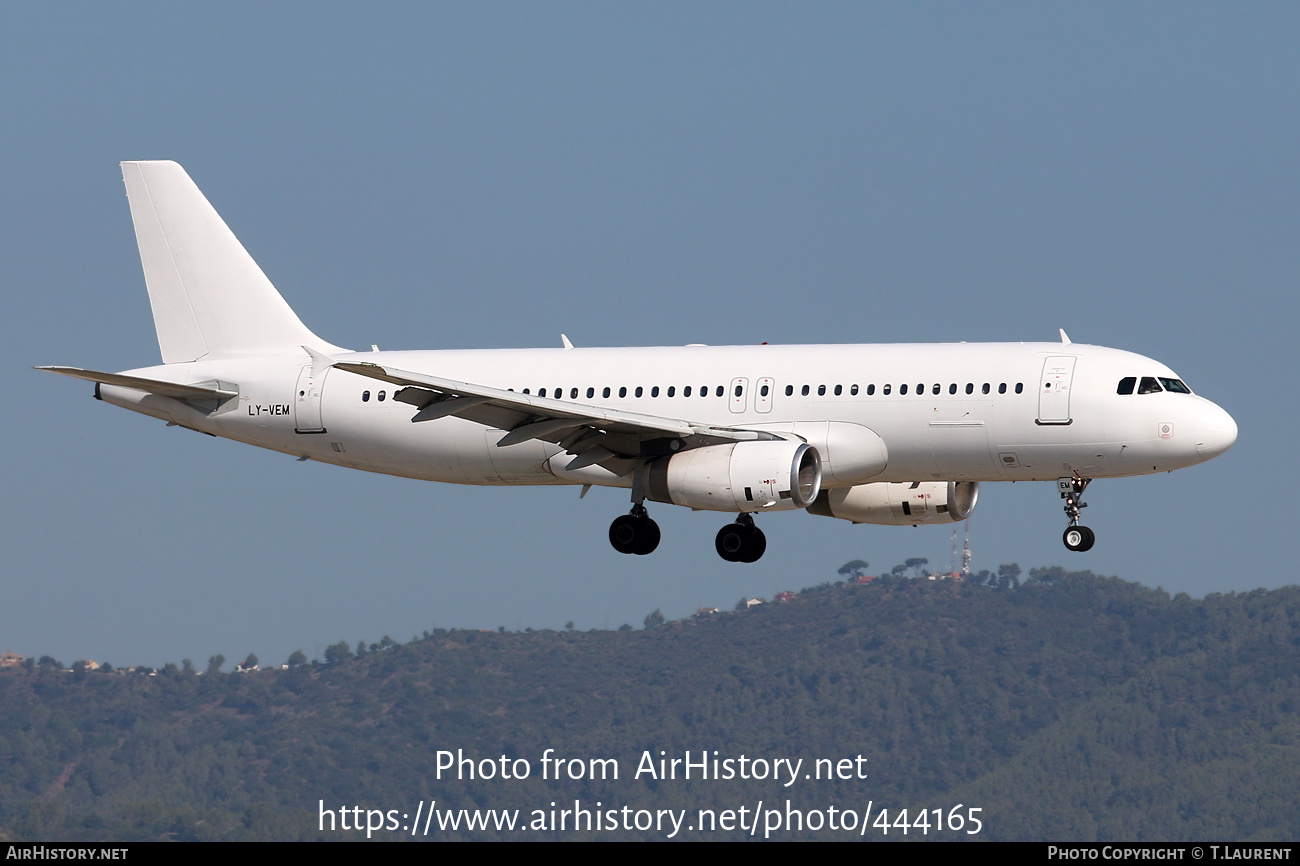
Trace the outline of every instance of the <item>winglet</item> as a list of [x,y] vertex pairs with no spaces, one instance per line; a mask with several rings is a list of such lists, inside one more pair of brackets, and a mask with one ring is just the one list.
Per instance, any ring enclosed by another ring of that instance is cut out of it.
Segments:
[[1059,329],[1062,344],[1070,344],[1072,342],[1064,330],[1065,329]]
[[562,333],[561,337],[564,349],[573,349],[574,347],[572,343],[566,335]]

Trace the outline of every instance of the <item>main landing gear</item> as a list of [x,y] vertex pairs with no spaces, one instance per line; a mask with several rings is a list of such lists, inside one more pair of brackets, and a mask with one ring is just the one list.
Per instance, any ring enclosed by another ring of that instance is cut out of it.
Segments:
[[[661,534],[657,523],[649,517],[643,504],[635,503],[629,514],[615,518],[609,529],[609,540],[614,549],[623,554],[645,555],[654,551],[660,542]],[[762,557],[766,549],[765,535],[754,523],[752,514],[740,514],[735,523],[726,525],[718,532],[715,543],[716,550],[723,559],[729,562],[753,563]]]
[[1057,483],[1061,498],[1065,500],[1064,510],[1070,522],[1063,535],[1063,541],[1068,550],[1082,553],[1092,548],[1095,541],[1095,533],[1087,527],[1079,525],[1081,509],[1088,506],[1080,498],[1092,479],[1080,477],[1076,472],[1075,476],[1059,478]]
[[611,544],[618,552],[626,554],[646,555],[654,551],[660,542],[661,534],[657,523],[650,518],[644,506],[639,503],[635,503],[629,514],[616,518],[611,525],[609,531],[609,539]]
[[765,534],[755,525],[751,514],[741,513],[735,523],[724,526],[716,536],[715,547],[720,557],[729,562],[737,562],[752,563],[761,558],[766,548]]

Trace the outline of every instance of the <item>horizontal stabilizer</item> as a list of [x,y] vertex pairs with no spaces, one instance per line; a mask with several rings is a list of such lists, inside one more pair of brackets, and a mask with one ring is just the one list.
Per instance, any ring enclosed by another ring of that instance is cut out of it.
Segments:
[[126,375],[87,370],[79,368],[56,366],[44,366],[35,368],[97,383],[133,389],[162,396],[170,397],[190,402],[213,401],[223,401],[238,396],[238,391],[203,385],[186,385]]

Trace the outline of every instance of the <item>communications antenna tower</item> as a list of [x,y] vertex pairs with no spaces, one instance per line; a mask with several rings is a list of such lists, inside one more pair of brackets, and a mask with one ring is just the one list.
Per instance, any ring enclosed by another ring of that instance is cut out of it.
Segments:
[[969,533],[969,518],[964,523],[964,530],[965,534],[964,543],[962,554],[962,560],[961,573],[963,577],[969,577],[971,561],[971,555]]

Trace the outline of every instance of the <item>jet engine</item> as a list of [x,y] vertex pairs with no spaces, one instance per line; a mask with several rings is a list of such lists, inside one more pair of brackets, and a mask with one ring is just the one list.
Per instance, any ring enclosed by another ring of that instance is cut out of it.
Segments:
[[976,505],[979,483],[972,481],[950,481],[946,482],[880,482],[821,491],[807,510],[811,513],[862,523],[890,525],[913,525],[959,521],[969,516]]
[[659,459],[647,465],[642,481],[647,498],[697,509],[730,512],[754,512],[770,510],[791,510],[808,507],[819,494],[822,476],[821,461],[816,449],[803,442],[787,440],[749,441],[700,447]]

